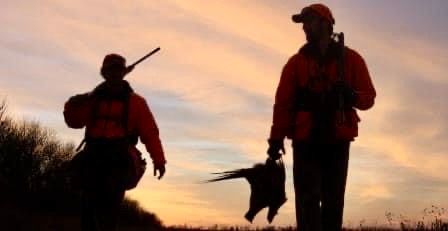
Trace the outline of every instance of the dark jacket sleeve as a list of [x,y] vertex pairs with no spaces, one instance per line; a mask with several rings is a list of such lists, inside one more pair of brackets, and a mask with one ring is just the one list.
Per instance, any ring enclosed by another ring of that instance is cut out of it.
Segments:
[[89,93],[80,94],[73,96],[65,103],[64,107],[63,116],[64,114],[64,119],[68,127],[78,129],[83,128],[87,123],[89,118],[91,106],[92,102]]
[[297,86],[297,78],[296,74],[298,55],[293,55],[288,61],[284,67],[282,71],[279,83],[276,92],[275,98],[275,102],[273,108],[273,118],[271,130],[270,135],[270,139],[278,140],[282,140],[286,137],[291,137],[293,132],[294,126],[295,109],[294,111],[295,103],[295,94]]
[[366,110],[370,108],[374,105],[374,101],[376,96],[376,92],[371,79],[367,66],[363,58],[357,53],[353,51],[352,56],[352,66],[354,77],[353,81],[352,86],[357,94],[357,98],[354,106],[358,109],[362,110]]
[[137,128],[140,139],[143,144],[145,144],[146,149],[152,159],[154,164],[158,165],[165,164],[166,162],[162,145],[161,141],[159,137],[159,130],[153,115],[145,100],[142,97],[138,102],[138,117]]

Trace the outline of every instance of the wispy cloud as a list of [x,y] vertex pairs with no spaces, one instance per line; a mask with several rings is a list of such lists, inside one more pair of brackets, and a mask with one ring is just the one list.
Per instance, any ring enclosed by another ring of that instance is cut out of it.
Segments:
[[[209,172],[250,166],[254,163],[263,161],[271,119],[273,97],[281,69],[289,56],[297,51],[304,39],[299,25],[291,23],[289,16],[310,2],[281,1],[260,1],[255,4],[250,1],[133,1],[129,3],[95,0],[87,5],[71,1],[7,1],[3,6],[0,21],[5,25],[0,35],[0,74],[1,96],[6,95],[14,116],[40,120],[57,131],[65,140],[78,141],[84,133],[65,128],[61,112],[63,103],[71,95],[89,90],[101,80],[98,70],[104,55],[111,52],[122,53],[131,62],[158,45],[163,49],[147,62],[137,67],[128,79],[137,91],[147,99],[158,121],[168,160],[168,174],[163,181],[153,181],[150,169],[139,187],[128,194],[155,212],[168,224],[190,223],[194,224],[241,223],[248,197],[248,185],[244,182],[229,182],[224,184],[198,185],[193,182],[207,178]],[[442,41],[446,40],[447,32],[440,26],[446,17],[439,13],[447,8],[444,1],[433,1],[422,7],[422,2],[344,2],[328,1],[337,19],[336,30],[346,32],[347,44],[360,52],[366,60],[378,93],[376,105],[372,110],[361,113],[362,118],[360,136],[353,145],[346,205],[348,218],[375,218],[384,213],[384,208],[392,204],[406,212],[412,212],[430,201],[446,204],[443,194],[447,189],[443,163],[448,161],[446,140],[448,133],[446,101],[448,85],[445,72],[448,61],[447,50]],[[291,179],[291,153],[289,147],[286,159],[288,170],[288,201],[277,220],[278,224],[293,224],[295,220]],[[199,217],[188,218],[184,215],[195,209]],[[429,196],[424,201],[416,200],[422,192]],[[414,207],[408,204],[399,206],[404,201],[414,201]],[[261,217],[256,224],[266,224]]]

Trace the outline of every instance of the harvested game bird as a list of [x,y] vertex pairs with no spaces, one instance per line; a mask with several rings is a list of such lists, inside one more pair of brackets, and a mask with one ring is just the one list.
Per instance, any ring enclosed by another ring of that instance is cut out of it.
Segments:
[[240,178],[244,178],[249,182],[251,190],[250,201],[250,205],[249,209],[245,215],[245,218],[251,223],[258,212],[267,206],[269,209],[267,219],[270,224],[272,222],[280,207],[286,202],[285,181],[286,178],[284,165],[281,158],[276,161],[268,158],[265,163],[257,163],[251,168],[246,168],[229,171],[214,173],[218,175],[217,177],[205,182],[215,182],[225,180]]

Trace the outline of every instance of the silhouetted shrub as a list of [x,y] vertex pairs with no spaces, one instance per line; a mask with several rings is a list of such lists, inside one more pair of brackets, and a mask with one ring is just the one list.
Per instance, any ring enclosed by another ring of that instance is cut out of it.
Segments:
[[50,130],[43,128],[36,122],[29,122],[25,121],[19,122],[14,121],[6,115],[6,106],[4,102],[0,106],[0,183],[4,193],[14,197],[20,201],[28,203],[32,202],[33,196],[44,192],[49,193],[51,197],[61,195],[67,185],[63,167],[70,159],[73,153],[74,148],[74,144],[65,144],[58,141]]
[[149,230],[162,230],[162,223],[156,215],[148,212],[142,208],[140,206],[136,200],[126,199],[122,205],[120,211],[120,223],[128,225],[138,224],[145,227]]
[[[69,216],[78,215],[80,210],[80,197],[81,193],[73,184],[68,169],[70,161],[75,153],[73,144],[60,142],[52,131],[43,127],[37,122],[22,121],[18,122],[7,116],[6,104],[4,100],[0,105],[0,218],[16,226],[12,229],[28,230],[28,227],[47,226],[43,224],[34,224],[30,226],[35,218],[43,214],[66,217],[70,220]],[[143,227],[137,230],[162,230],[162,223],[157,216],[142,209],[137,202],[126,198],[121,209],[121,220],[124,224],[136,227]],[[45,219],[51,223],[53,219]]]

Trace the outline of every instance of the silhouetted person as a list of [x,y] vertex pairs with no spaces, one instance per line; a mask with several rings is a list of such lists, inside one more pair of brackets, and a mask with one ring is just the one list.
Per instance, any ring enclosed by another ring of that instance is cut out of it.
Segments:
[[115,54],[108,54],[104,59],[101,70],[101,74],[105,81],[100,84],[91,92],[71,97],[64,107],[64,115],[67,125],[72,128],[85,128],[85,147],[82,152],[83,156],[77,157],[80,161],[83,198],[82,214],[81,219],[82,230],[116,230],[117,216],[119,207],[124,198],[125,190],[128,189],[129,173],[132,169],[130,154],[140,154],[135,146],[139,138],[145,145],[153,161],[154,169],[154,176],[159,171],[159,180],[164,176],[166,163],[159,135],[159,131],[153,116],[144,98],[134,92],[128,82],[122,79],[133,69],[126,66],[126,61],[122,56]]
[[[338,43],[332,38],[335,21],[329,8],[321,4],[312,4],[302,10],[299,14],[293,15],[292,20],[297,23],[302,23],[307,42],[298,52],[289,59],[283,69],[276,93],[273,111],[273,122],[270,134],[268,153],[273,159],[280,158],[284,137],[292,139],[293,149],[293,166],[296,203],[296,217],[298,229],[304,231],[325,231],[342,230],[344,198],[348,165],[350,143],[358,134],[358,122],[360,121],[355,109],[366,110],[373,106],[376,93],[363,58],[355,51],[347,47],[338,47]],[[344,69],[338,67],[339,57],[343,57]],[[343,80],[338,79],[338,73],[343,70]],[[346,56],[340,56],[344,52]]]

